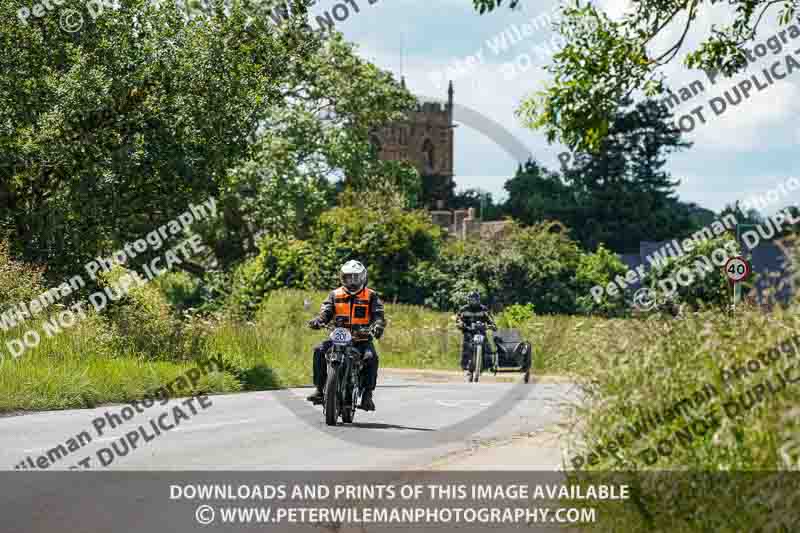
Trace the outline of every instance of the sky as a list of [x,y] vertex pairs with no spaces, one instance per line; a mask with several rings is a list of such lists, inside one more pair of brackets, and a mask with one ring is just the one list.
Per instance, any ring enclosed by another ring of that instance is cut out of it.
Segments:
[[[544,86],[550,75],[542,68],[550,61],[540,50],[557,45],[559,37],[545,22],[544,14],[555,14],[556,1],[524,0],[516,11],[505,7],[481,16],[473,9],[472,0],[322,0],[311,10],[314,15],[328,12],[339,17],[335,27],[350,41],[358,44],[358,55],[399,76],[404,76],[409,90],[419,96],[446,98],[446,80],[453,79],[456,102],[503,125],[539,162],[556,171],[560,167],[557,156],[566,149],[558,144],[549,145],[541,132],[525,128],[514,115],[523,99]],[[711,83],[704,72],[683,67],[684,56],[701,42],[713,24],[722,25],[730,22],[730,10],[724,3],[709,10],[706,3],[678,56],[661,70],[667,77],[666,84],[676,92],[698,79],[705,90],[673,110],[677,119],[701,105],[705,124],[698,123],[684,138],[694,143],[691,148],[668,156],[667,170],[683,183],[677,188],[679,199],[717,211],[730,203],[773,189],[799,174],[796,148],[800,140],[800,126],[798,122],[800,69],[760,91],[752,88],[750,97],[716,115],[708,102],[756,73],[765,84],[761,71],[780,60],[779,74],[786,71],[785,57],[788,53],[800,61],[800,37],[793,39],[787,35],[781,50],[770,50],[743,74]],[[496,199],[505,197],[503,184],[515,171],[519,162],[501,146],[468,125],[462,124],[455,130],[455,180],[457,189],[476,187],[491,192]],[[685,18],[679,19],[652,44],[651,54],[668,49],[682,31]],[[766,13],[752,47],[777,33],[777,8]],[[632,5],[626,0],[605,0],[597,4],[616,20]],[[800,200],[800,190],[786,194],[774,205],[761,209],[765,214]],[[523,24],[536,20],[525,36]],[[474,56],[473,66],[465,66],[467,57]]]

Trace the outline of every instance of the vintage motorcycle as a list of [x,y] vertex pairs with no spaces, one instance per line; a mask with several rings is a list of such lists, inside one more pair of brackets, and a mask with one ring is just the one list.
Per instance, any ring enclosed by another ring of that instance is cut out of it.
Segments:
[[486,338],[486,332],[488,325],[482,321],[474,321],[468,330],[472,333],[472,359],[470,367],[470,372],[466,379],[467,382],[479,382],[480,376],[484,366],[484,345]]
[[340,416],[343,423],[352,423],[363,392],[361,388],[360,376],[363,363],[363,357],[361,353],[353,344],[353,334],[347,329],[338,324],[326,327],[331,332],[329,336],[332,345],[325,356],[327,364],[327,376],[324,391],[323,411],[326,424],[330,426],[335,426]]
[[495,374],[505,372],[523,372],[523,381],[529,384],[532,362],[532,345],[522,339],[519,332],[515,329],[503,330],[496,330],[492,338],[497,349],[484,354],[484,345],[486,337],[487,324],[480,321],[475,321],[469,331],[473,333],[472,340],[472,353],[471,373],[466,377],[467,382],[479,382],[481,371],[487,367]]

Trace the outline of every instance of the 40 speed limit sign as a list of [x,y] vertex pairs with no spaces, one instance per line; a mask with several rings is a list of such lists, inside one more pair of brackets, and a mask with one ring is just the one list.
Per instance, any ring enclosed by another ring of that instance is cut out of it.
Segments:
[[747,278],[751,272],[750,264],[742,257],[733,257],[727,261],[724,267],[726,275],[731,282],[735,283],[740,282]]

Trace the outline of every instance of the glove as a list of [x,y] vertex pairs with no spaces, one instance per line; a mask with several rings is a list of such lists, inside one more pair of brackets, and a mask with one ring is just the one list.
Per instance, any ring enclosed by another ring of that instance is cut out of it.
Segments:
[[311,319],[308,323],[308,327],[312,329],[321,329],[322,325],[321,319],[317,318],[313,318],[315,319]]
[[384,326],[379,324],[376,324],[373,328],[373,334],[377,339],[381,338],[384,332]]

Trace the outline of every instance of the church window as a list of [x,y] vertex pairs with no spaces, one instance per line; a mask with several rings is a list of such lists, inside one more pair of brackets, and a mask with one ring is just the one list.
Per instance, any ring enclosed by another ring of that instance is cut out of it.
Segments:
[[427,172],[433,172],[435,165],[435,155],[434,146],[430,139],[426,139],[423,144],[422,148],[424,165]]

